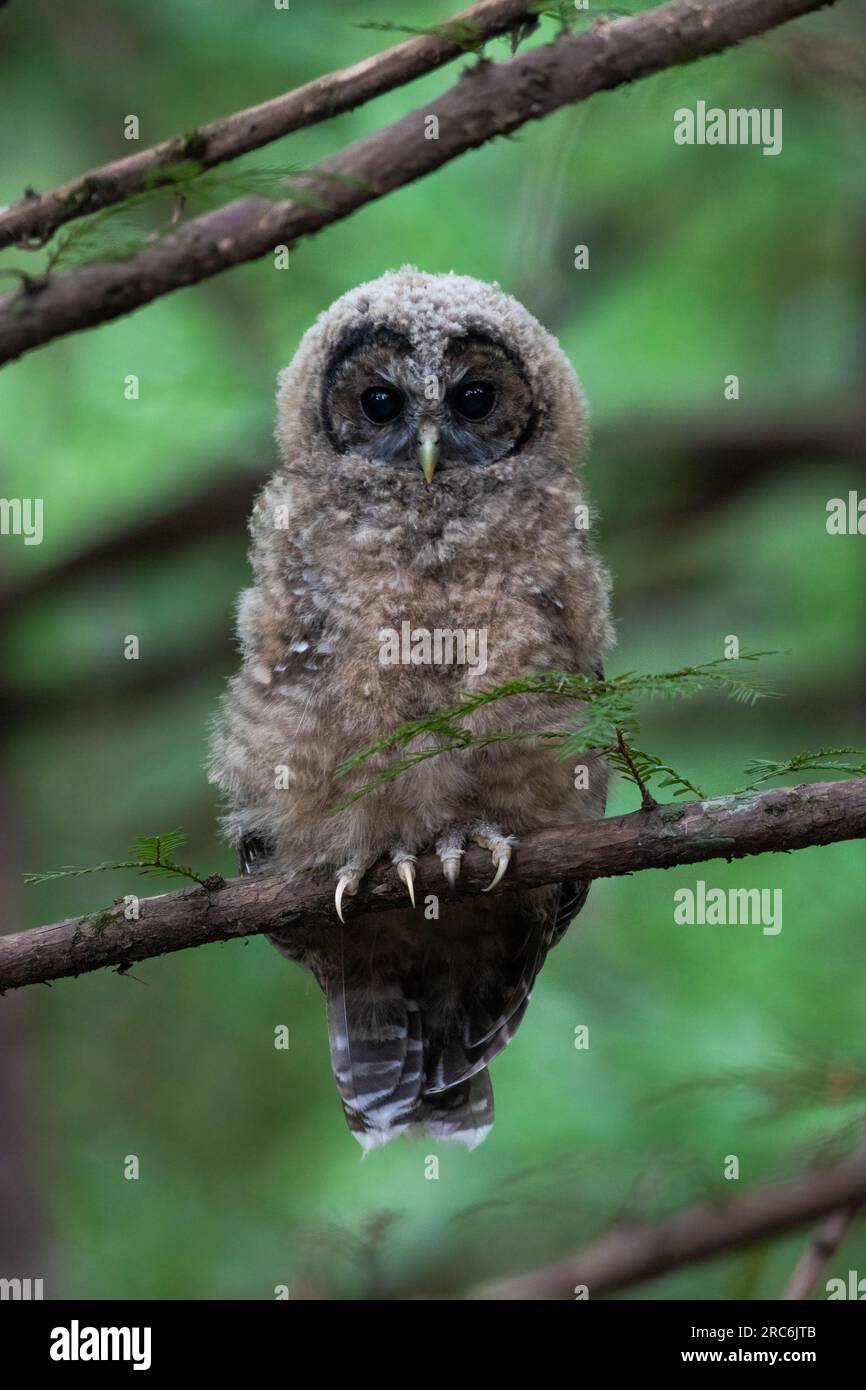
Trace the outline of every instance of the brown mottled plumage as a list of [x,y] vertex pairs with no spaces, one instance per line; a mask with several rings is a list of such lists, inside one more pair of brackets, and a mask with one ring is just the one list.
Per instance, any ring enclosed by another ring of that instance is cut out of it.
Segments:
[[[511,838],[545,825],[572,823],[603,813],[607,772],[599,759],[588,755],[589,789],[575,790],[574,768],[541,742],[508,743],[436,756],[333,816],[353,784],[334,775],[339,762],[404,721],[435,713],[508,678],[543,670],[597,673],[609,636],[608,583],[576,510],[584,501],[577,470],[586,442],[585,404],[575,374],[554,339],[515,301],[493,284],[404,268],[345,294],[310,329],[280,380],[277,433],[282,463],[257,500],[251,524],[255,583],[239,600],[242,668],[231,684],[215,737],[211,774],[228,799],[228,832],[241,844],[244,867],[303,875],[328,865],[350,897],[369,865],[387,854],[410,882],[414,855],[436,849],[452,876],[469,837],[490,847],[494,865],[506,866]],[[582,905],[587,885],[556,886],[441,905],[438,921],[408,909],[338,920],[325,934],[294,929],[279,948],[311,970],[326,993],[333,1068],[350,1126],[365,1149],[416,1127],[475,1146],[490,1128],[493,1100],[486,1066],[514,1034],[547,951]],[[486,632],[486,664],[382,664],[382,633],[415,629]],[[481,707],[468,722],[477,733],[519,728],[562,730],[575,711],[552,698],[523,696]],[[438,462],[429,484],[419,462],[419,438]],[[367,764],[355,782],[367,782],[377,767]]]

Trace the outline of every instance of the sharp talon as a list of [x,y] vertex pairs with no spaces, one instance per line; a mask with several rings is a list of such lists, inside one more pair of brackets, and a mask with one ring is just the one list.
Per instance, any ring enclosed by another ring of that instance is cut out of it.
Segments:
[[414,886],[415,872],[412,860],[408,859],[403,859],[397,867],[398,874],[407,887],[413,909],[416,905],[414,891]]
[[343,916],[342,901],[346,891],[352,898],[361,880],[351,873],[341,873],[334,896],[334,904],[337,915],[345,927],[346,920]]
[[455,888],[460,869],[461,855],[444,857],[441,862],[444,875],[451,889]]
[[339,879],[335,894],[335,903],[336,911],[340,921],[345,924],[345,920],[342,913],[341,904],[343,896],[347,886],[351,884],[353,880],[351,875],[343,874]]
[[495,888],[501,880],[505,873],[511,858],[511,849],[509,845],[505,845],[502,849],[495,850],[493,856],[496,867],[496,872],[494,877],[490,884],[481,891],[488,892]]
[[460,871],[461,861],[463,855],[464,835],[462,831],[456,828],[452,828],[440,837],[436,845],[436,851],[440,860],[443,874],[452,892],[454,891]]

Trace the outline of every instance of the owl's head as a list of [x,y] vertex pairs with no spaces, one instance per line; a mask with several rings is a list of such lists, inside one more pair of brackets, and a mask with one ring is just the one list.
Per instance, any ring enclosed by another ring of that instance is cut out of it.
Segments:
[[585,404],[575,373],[554,338],[515,300],[496,285],[453,274],[429,275],[408,266],[352,290],[324,312],[304,337],[294,359],[279,378],[277,434],[287,466],[309,467],[309,440],[315,439],[332,467],[356,478],[360,467],[377,480],[424,488],[462,470],[492,475],[538,457],[572,467],[580,459],[585,441]]

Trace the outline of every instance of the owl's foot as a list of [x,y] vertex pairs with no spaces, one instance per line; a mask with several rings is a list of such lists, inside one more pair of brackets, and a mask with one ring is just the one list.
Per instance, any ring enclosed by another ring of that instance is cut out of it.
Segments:
[[456,829],[451,829],[441,836],[436,845],[436,852],[441,861],[443,873],[453,891],[460,871],[461,860],[464,852],[464,837],[462,832]]
[[[505,873],[511,858],[511,848],[515,837],[503,833],[498,827],[486,822],[480,822],[473,827],[470,837],[476,844],[491,851],[496,876],[483,892],[489,892],[500,882]],[[444,876],[452,889],[456,886],[464,850],[464,836],[463,831],[453,828],[444,833],[436,843],[436,852],[440,859]],[[342,910],[343,897],[356,895],[370,863],[349,862],[338,871],[335,898],[336,912],[341,922],[345,922]],[[413,910],[416,906],[415,891],[415,855],[401,845],[391,851],[390,858],[407,889]]]
[[[345,923],[342,910],[343,896],[353,896],[357,894],[364,876],[374,861],[364,862],[350,861],[337,871],[337,884],[335,892],[335,908],[340,921]],[[398,846],[392,851],[390,856],[399,876],[406,886],[412,906],[416,906],[414,889],[416,856],[402,846]]]
[[493,864],[496,871],[493,880],[482,892],[489,892],[500,882],[505,873],[511,858],[511,847],[515,840],[514,836],[504,834],[498,827],[486,822],[482,822],[475,826],[470,836],[478,845],[491,851]]

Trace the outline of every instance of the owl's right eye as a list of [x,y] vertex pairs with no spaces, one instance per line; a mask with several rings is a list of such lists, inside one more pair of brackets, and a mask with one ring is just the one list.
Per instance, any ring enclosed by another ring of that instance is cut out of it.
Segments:
[[367,418],[375,424],[383,425],[391,422],[399,415],[403,407],[403,398],[400,392],[395,388],[383,386],[366,388],[361,394],[360,401],[362,409]]

